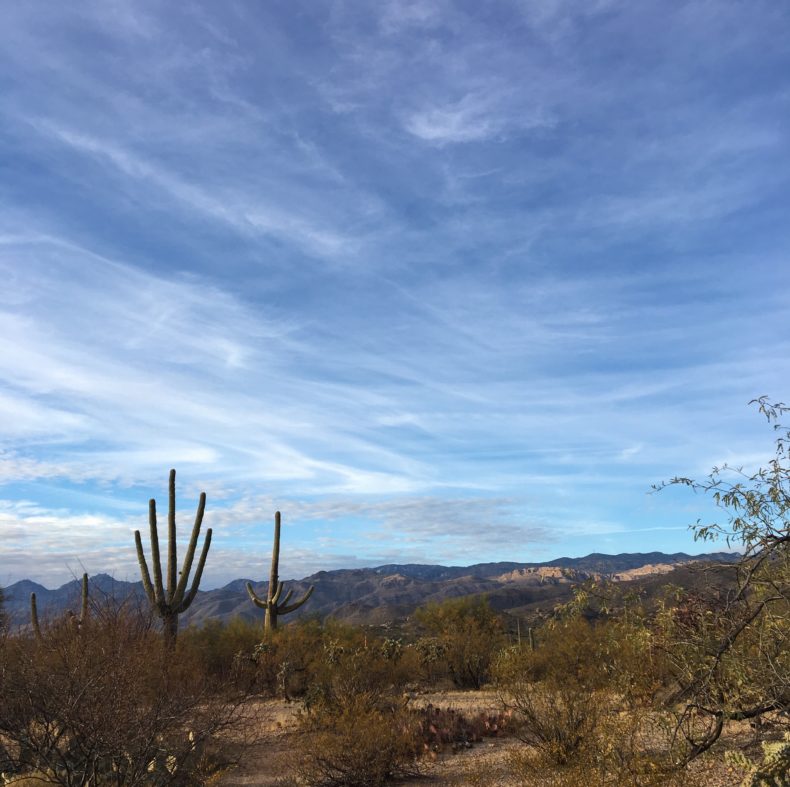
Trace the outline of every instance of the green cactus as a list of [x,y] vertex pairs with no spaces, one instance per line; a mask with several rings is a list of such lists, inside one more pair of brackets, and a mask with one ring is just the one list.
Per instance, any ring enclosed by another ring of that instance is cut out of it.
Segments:
[[740,787],[790,787],[790,732],[782,740],[762,743],[764,756],[762,762],[756,764],[740,751],[727,751],[724,758],[729,764],[749,771],[742,782]]
[[788,787],[790,783],[790,733],[782,741],[763,742],[764,757],[762,762],[756,765],[754,769],[746,778],[743,783],[744,787]]
[[187,594],[186,589],[193,562],[205,510],[206,492],[201,492],[192,533],[179,577],[177,571],[177,554],[175,512],[175,470],[171,469],[169,479],[168,548],[167,563],[167,589],[164,589],[157,528],[156,502],[153,498],[149,502],[149,519],[153,580],[152,584],[139,529],[134,534],[143,585],[150,604],[163,623],[165,645],[170,648],[175,646],[178,629],[178,616],[190,606],[196,595],[205,564],[211,541],[212,529],[207,530],[202,550],[191,588]]
[[[77,633],[82,631],[88,620],[88,574],[84,573],[82,578],[81,589],[81,600],[80,615],[78,616],[69,610],[68,616],[72,625]],[[32,628],[35,636],[38,641],[42,641],[43,637],[40,626],[37,605],[37,600],[35,592],[33,592],[30,599],[31,617]]]
[[43,639],[43,638],[39,622],[39,618],[38,614],[37,605],[36,593],[32,592],[30,597],[31,617],[32,626],[35,637],[40,643]]
[[315,587],[311,586],[301,599],[293,603],[288,604],[294,589],[289,590],[281,601],[284,584],[279,579],[278,573],[280,545],[281,514],[278,510],[275,514],[275,529],[270,576],[266,600],[258,597],[252,587],[252,583],[247,582],[246,587],[251,600],[256,606],[265,610],[264,630],[267,634],[277,628],[278,617],[294,611],[303,605],[310,597]]

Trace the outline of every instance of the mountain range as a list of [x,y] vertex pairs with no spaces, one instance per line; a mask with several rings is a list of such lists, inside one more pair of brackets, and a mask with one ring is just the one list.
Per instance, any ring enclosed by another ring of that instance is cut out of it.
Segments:
[[[392,564],[369,568],[321,571],[302,579],[287,582],[297,599],[312,585],[315,589],[309,602],[287,619],[291,620],[303,615],[331,617],[357,624],[381,625],[402,620],[423,604],[469,595],[486,594],[493,608],[521,616],[528,616],[568,599],[575,584],[592,577],[641,584],[672,583],[687,586],[695,582],[695,568],[701,564],[732,563],[740,559],[738,554],[722,552],[692,556],[684,553],[651,552],[610,555],[595,553],[579,558],[562,558],[542,563],[522,563],[510,562],[482,563],[464,567],[414,564]],[[30,593],[36,592],[40,618],[52,618],[79,606],[80,580],[76,579],[52,590],[29,580],[21,580],[4,589],[6,611],[12,627],[24,627],[30,623]],[[245,589],[246,579],[236,579],[220,588],[199,592],[181,620],[182,625],[200,625],[211,619],[228,621],[237,616],[249,620],[262,620],[262,611],[252,605]],[[146,604],[141,583],[120,581],[106,574],[97,574],[89,579],[91,602],[132,598]],[[257,593],[265,597],[267,583],[252,583]]]

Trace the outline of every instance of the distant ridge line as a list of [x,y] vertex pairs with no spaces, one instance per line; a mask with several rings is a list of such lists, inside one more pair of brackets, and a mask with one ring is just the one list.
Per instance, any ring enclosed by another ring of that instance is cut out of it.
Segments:
[[[539,597],[547,601],[567,595],[573,584],[589,576],[604,576],[620,582],[667,573],[695,563],[735,563],[740,557],[739,553],[723,552],[698,554],[650,552],[610,554],[596,553],[577,558],[562,557],[542,562],[521,562],[509,561],[478,563],[467,566],[448,566],[433,564],[386,564],[369,568],[355,568],[320,571],[298,580],[289,580],[296,594],[304,592],[309,585],[315,585],[315,594],[300,614],[337,617],[352,622],[379,623],[408,616],[418,605],[449,598],[486,593],[496,607],[503,610],[534,604]],[[54,617],[74,607],[81,591],[78,578],[51,590],[27,578],[4,588],[5,604],[13,626],[24,627],[29,623],[30,593],[35,591],[43,618]],[[259,613],[249,602],[245,589],[246,578],[237,578],[221,587],[199,592],[189,612],[183,616],[183,622],[200,624],[210,619],[229,620],[235,616],[257,621]],[[114,579],[104,572],[89,578],[93,599],[134,597],[143,600],[142,583]],[[252,582],[254,589],[265,592],[266,583]]]

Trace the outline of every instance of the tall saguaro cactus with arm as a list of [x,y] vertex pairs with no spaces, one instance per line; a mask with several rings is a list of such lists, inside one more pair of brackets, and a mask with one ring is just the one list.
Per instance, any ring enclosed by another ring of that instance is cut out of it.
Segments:
[[156,503],[154,499],[149,500],[149,521],[153,578],[152,582],[142,545],[140,530],[135,531],[135,540],[143,585],[150,604],[163,623],[165,644],[171,648],[175,645],[178,628],[178,616],[190,606],[196,595],[205,564],[211,541],[212,529],[207,530],[202,550],[190,590],[186,589],[193,562],[205,510],[206,492],[201,492],[191,536],[180,575],[177,571],[177,553],[175,511],[175,470],[171,469],[169,479],[168,544],[167,563],[167,588],[164,588],[157,527]]
[[303,605],[310,597],[315,587],[310,587],[301,599],[290,604],[288,603],[293,593],[293,589],[289,590],[281,601],[284,584],[278,577],[280,542],[281,515],[278,510],[275,514],[275,526],[270,577],[266,600],[257,596],[252,587],[251,583],[247,582],[246,587],[251,600],[256,606],[265,610],[265,617],[264,628],[267,633],[277,628],[278,616],[287,614],[294,611]]

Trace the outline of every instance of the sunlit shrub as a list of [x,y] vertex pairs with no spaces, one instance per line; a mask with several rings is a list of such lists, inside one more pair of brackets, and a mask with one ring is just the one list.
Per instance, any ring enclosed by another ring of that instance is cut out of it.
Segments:
[[427,635],[415,644],[427,674],[435,677],[440,669],[444,669],[455,685],[460,688],[479,688],[489,679],[492,662],[505,641],[504,629],[500,620],[484,597],[465,597],[436,604],[429,604],[417,610],[415,617]]

